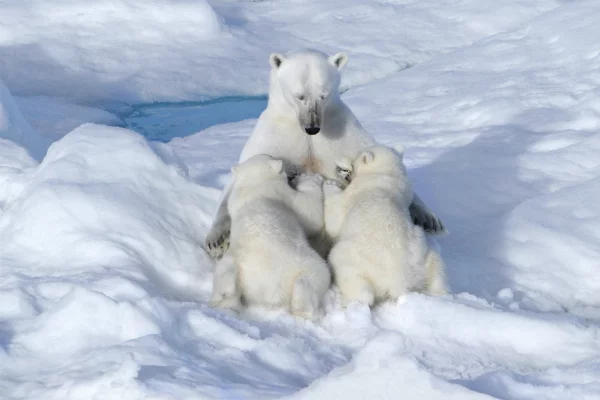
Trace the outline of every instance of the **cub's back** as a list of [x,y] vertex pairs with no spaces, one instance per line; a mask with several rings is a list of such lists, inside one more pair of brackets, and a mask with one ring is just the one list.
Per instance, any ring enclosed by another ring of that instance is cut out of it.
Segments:
[[251,240],[258,245],[272,246],[276,243],[290,242],[304,237],[303,230],[297,217],[293,211],[281,201],[270,199],[262,199],[258,198],[247,202],[235,213],[232,227],[231,238],[232,242]]
[[375,241],[383,245],[387,243],[394,246],[397,242],[398,235],[406,236],[408,225],[411,222],[408,208],[402,207],[396,195],[390,191],[379,189],[371,189],[356,193],[349,205],[349,209],[346,220],[342,228],[341,232],[343,236],[356,236],[360,235],[363,239],[367,238],[369,242]]

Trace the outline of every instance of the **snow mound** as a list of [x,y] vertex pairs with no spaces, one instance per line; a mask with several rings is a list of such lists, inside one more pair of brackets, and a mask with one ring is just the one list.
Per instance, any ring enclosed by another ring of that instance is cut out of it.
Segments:
[[96,269],[100,271],[110,266],[118,270],[134,264],[140,266],[147,274],[156,275],[156,281],[181,294],[190,293],[197,299],[208,288],[198,287],[199,277],[210,274],[210,264],[200,249],[208,212],[217,195],[216,191],[202,188],[188,181],[184,170],[170,150],[164,146],[151,144],[138,134],[123,129],[87,124],[75,130],[51,146],[47,155],[37,169],[31,171],[22,190],[7,201],[0,223],[0,236],[3,241],[0,257],[13,266],[13,271],[24,270],[28,276],[75,274]]
[[36,166],[37,162],[30,155],[27,150],[13,142],[5,139],[0,139],[0,216],[1,216],[5,206],[6,201],[11,197],[13,192],[21,190],[24,184],[22,177],[24,172]]

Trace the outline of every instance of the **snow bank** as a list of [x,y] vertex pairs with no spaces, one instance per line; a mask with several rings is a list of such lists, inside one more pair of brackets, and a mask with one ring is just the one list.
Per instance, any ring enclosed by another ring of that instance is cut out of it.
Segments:
[[21,190],[24,184],[23,179],[23,173],[29,169],[34,167],[38,164],[24,148],[11,141],[4,139],[0,139],[0,215],[1,217],[6,202],[13,194],[13,192]]
[[87,124],[82,126],[51,146],[46,157],[37,169],[30,172],[26,186],[14,198],[9,199],[0,223],[0,235],[3,245],[0,254],[3,259],[18,261],[10,264],[13,270],[23,270],[32,276],[82,272],[109,267],[117,269],[135,264],[142,266],[147,273],[156,275],[156,281],[164,283],[179,294],[192,293],[196,299],[202,292],[203,287],[198,287],[198,277],[210,274],[210,264],[199,247],[206,222],[206,216],[218,192],[200,188],[185,179],[185,172],[169,149],[160,145],[152,145],[139,135],[127,130]]
[[[127,398],[149,398],[145,395],[135,396],[139,366],[132,361],[128,351],[115,353],[111,348],[141,337],[156,335],[168,328],[157,323],[159,316],[167,311],[154,303],[148,293],[159,293],[166,298],[204,299],[210,289],[211,264],[199,247],[206,227],[207,207],[212,207],[218,195],[216,191],[202,188],[188,181],[185,170],[167,147],[149,143],[139,135],[127,130],[94,125],[84,125],[52,145],[40,166],[27,170],[20,190],[7,199],[0,221],[2,280],[0,320],[16,322],[0,329],[1,386],[6,388],[8,378],[23,382],[4,394],[11,397],[42,398],[92,398],[97,392],[107,396],[125,393]],[[95,349],[106,349],[100,355],[91,357],[98,365],[85,367]],[[37,376],[35,384],[27,384],[32,376]],[[77,373],[83,367],[88,373]]]
[[[560,4],[558,0],[517,1],[443,0],[397,4],[390,2],[307,1],[273,2],[228,1],[222,2],[160,0],[156,1],[124,0],[91,3],[85,1],[35,0],[23,2],[0,0],[4,23],[0,27],[0,76],[16,95],[65,96],[70,102],[84,103],[108,101],[137,103],[141,102],[199,100],[230,95],[248,95],[265,94],[268,88],[268,53],[315,46],[327,52],[348,51],[351,60],[344,78],[345,86],[354,86],[382,78],[436,55],[465,45],[485,36],[508,29]],[[23,80],[23,71],[28,71],[28,78]]]

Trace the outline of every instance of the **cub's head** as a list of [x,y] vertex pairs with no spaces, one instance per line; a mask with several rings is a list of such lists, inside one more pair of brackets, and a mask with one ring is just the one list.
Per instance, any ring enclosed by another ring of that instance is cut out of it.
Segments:
[[365,174],[380,174],[394,176],[400,178],[407,177],[406,169],[403,163],[404,149],[401,145],[394,148],[381,145],[375,145],[367,148],[360,152],[352,162],[352,170],[350,176],[350,180],[355,177]]
[[330,102],[339,97],[340,72],[347,62],[348,58],[345,53],[339,53],[329,57],[321,52],[310,50],[291,52],[285,55],[276,53],[270,55],[271,73],[271,85],[279,85],[282,99],[278,101],[284,101],[295,109],[300,127],[309,135],[314,135],[320,132],[324,117],[324,111]]
[[243,162],[235,166],[231,169],[235,183],[248,183],[253,184],[276,180],[283,180],[287,185],[287,175],[284,168],[283,161],[264,154],[260,154],[254,156]]

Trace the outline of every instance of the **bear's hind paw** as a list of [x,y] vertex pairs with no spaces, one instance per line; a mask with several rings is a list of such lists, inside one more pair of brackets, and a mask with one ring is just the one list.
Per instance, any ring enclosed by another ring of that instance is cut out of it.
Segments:
[[242,307],[240,297],[236,295],[226,294],[228,295],[221,294],[217,295],[213,295],[211,302],[211,306],[214,308],[229,309],[236,311],[240,311]]

